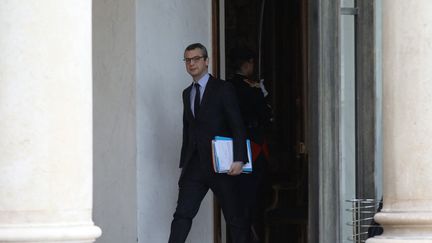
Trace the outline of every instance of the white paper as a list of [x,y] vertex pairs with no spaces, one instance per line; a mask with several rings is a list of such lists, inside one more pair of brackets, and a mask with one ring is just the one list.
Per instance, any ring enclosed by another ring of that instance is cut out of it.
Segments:
[[[218,173],[227,173],[229,170],[233,162],[233,141],[231,138],[223,137],[218,136],[212,141],[215,171]],[[249,161],[244,165],[243,170],[244,173],[248,173],[252,172],[251,151],[250,141],[247,139],[247,152]]]

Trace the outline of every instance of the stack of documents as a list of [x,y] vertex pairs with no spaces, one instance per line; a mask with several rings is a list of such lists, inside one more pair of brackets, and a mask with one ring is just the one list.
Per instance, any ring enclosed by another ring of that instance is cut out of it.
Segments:
[[[213,166],[216,173],[227,173],[229,170],[234,159],[233,156],[233,142],[232,138],[226,137],[216,136],[214,140],[212,140],[212,144]],[[251,149],[250,140],[246,140],[248,160],[246,164],[244,165],[243,169],[243,173],[252,173],[252,154]]]

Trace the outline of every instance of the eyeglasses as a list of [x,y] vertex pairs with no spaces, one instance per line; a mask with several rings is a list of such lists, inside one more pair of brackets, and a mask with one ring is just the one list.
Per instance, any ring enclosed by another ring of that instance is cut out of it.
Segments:
[[196,63],[197,62],[202,58],[207,58],[204,56],[194,56],[196,57],[188,58],[184,58],[183,61],[188,64],[192,63]]

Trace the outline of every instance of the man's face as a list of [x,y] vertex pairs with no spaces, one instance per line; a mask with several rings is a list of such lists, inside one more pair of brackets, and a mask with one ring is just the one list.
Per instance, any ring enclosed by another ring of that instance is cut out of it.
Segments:
[[208,58],[204,57],[202,51],[199,49],[192,49],[194,50],[185,51],[184,56],[186,68],[187,72],[192,76],[195,81],[197,81],[208,72],[208,66],[209,62]]

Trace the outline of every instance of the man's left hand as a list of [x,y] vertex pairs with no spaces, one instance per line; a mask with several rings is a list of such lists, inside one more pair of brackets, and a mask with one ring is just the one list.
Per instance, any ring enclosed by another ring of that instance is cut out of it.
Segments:
[[230,169],[227,174],[232,176],[236,176],[242,173],[242,168],[243,170],[244,163],[240,161],[234,161],[230,168]]

